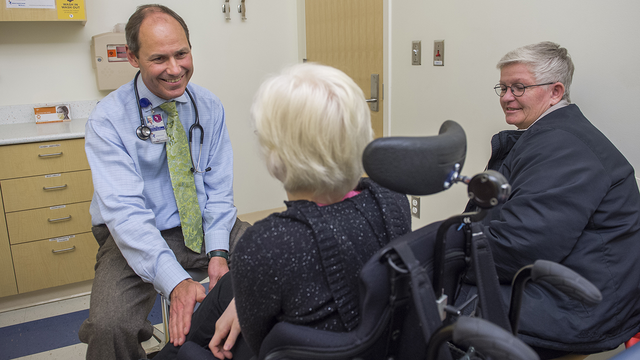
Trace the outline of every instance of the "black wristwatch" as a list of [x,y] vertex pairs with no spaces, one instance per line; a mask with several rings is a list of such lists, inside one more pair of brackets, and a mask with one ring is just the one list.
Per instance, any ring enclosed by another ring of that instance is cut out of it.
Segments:
[[226,251],[217,250],[213,250],[207,253],[207,257],[210,259],[213,257],[221,257],[228,261],[228,252]]

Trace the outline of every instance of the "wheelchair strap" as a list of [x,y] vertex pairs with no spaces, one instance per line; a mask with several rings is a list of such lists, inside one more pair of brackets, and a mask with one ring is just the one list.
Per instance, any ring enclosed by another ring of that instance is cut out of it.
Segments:
[[471,230],[472,234],[471,241],[471,255],[477,282],[477,287],[480,305],[483,318],[511,332],[511,327],[502,299],[494,262],[487,239],[483,231],[483,227],[477,223],[471,223]]
[[406,242],[400,242],[393,245],[393,247],[410,273],[413,299],[421,325],[425,343],[428,344],[430,339],[433,334],[442,324],[437,308],[434,290],[429,276],[427,272],[415,257],[411,249]]

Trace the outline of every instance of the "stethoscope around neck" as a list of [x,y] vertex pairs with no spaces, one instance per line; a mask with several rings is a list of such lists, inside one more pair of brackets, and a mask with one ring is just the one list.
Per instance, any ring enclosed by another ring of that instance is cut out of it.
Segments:
[[[190,170],[193,173],[204,173],[210,171],[210,166],[203,171],[199,171],[199,166],[202,150],[204,135],[203,127],[199,124],[199,118],[197,106],[190,91],[186,88],[184,89],[192,102],[195,114],[195,122],[189,129],[189,135],[188,142],[189,150],[192,166]],[[146,124],[142,111],[142,106],[137,87],[137,81],[140,74],[139,70],[134,77],[134,84],[133,84],[136,101],[137,106],[140,118],[140,126],[136,129],[136,133],[139,139],[145,141],[149,139],[151,135],[151,129]],[[191,153],[191,146],[193,133],[196,129],[200,131],[200,146],[198,158],[198,166],[195,165]]]

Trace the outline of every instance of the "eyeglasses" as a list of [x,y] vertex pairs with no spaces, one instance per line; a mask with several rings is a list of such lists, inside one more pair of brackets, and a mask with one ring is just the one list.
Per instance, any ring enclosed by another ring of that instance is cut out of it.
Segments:
[[506,93],[508,88],[510,88],[512,93],[515,97],[521,97],[525,92],[526,88],[547,85],[553,84],[556,82],[549,82],[549,83],[530,85],[525,85],[521,83],[515,83],[508,87],[508,86],[502,84],[498,84],[493,88],[498,96],[503,97]]

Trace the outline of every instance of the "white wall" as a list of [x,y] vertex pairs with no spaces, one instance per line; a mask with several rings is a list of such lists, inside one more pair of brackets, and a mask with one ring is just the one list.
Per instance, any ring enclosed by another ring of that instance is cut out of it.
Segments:
[[[232,0],[231,21],[226,21],[221,10],[222,0],[165,0],[160,2],[170,7],[183,17],[189,26],[193,50],[195,71],[192,81],[209,89],[220,97],[225,107],[227,124],[234,150],[235,170],[235,202],[240,214],[283,206],[285,195],[280,184],[269,176],[258,153],[254,133],[250,126],[249,109],[255,91],[267,75],[278,71],[281,67],[298,61],[296,1],[291,0],[247,1],[247,20],[243,22],[235,8],[241,1]],[[11,105],[99,100],[109,92],[97,90],[94,70],[91,65],[90,42],[93,35],[110,32],[116,23],[125,23],[138,5],[151,2],[138,0],[95,0],[86,2],[88,20],[85,26],[75,23],[41,22],[0,22],[0,106]]]
[[[583,112],[624,154],[636,170],[640,169],[640,69],[638,65],[640,57],[640,24],[637,20],[640,13],[640,2],[633,0],[598,1],[592,0],[538,0],[534,1],[492,0],[473,1],[465,0],[432,1],[416,0],[388,0],[390,60],[388,64],[389,96],[387,105],[390,109],[388,123],[391,136],[436,135],[441,123],[447,119],[455,120],[465,128],[468,139],[468,152],[463,173],[470,175],[484,170],[490,154],[489,139],[495,132],[510,128],[506,123],[493,87],[499,81],[499,72],[494,66],[506,52],[523,45],[548,40],[556,42],[569,49],[576,67],[571,93],[572,100]],[[419,226],[461,211],[466,202],[464,185],[458,185],[447,192],[422,198],[421,220],[414,220],[414,226]],[[445,67],[431,66],[433,41],[445,39]],[[410,58],[412,40],[422,40],[422,66],[412,66]]]
[[[494,65],[504,53],[519,46],[545,40],[556,41],[569,49],[576,66],[571,99],[612,140],[636,168],[640,168],[640,148],[636,138],[640,133],[640,71],[637,66],[640,55],[640,26],[637,20],[640,4],[634,0],[597,1],[593,0],[545,0],[527,1],[505,0],[449,0],[440,2],[419,0],[385,0],[385,16],[386,128],[389,135],[435,135],[443,120],[455,119],[467,130],[468,154],[464,173],[470,175],[483,170],[489,156],[489,138],[498,131],[507,128],[493,88],[500,76]],[[235,200],[241,213],[280,207],[285,196],[279,183],[268,175],[258,153],[248,111],[254,93],[266,75],[299,60],[298,28],[300,0],[247,1],[247,21],[243,23],[235,9],[231,21],[225,21],[220,9],[223,0],[168,0],[161,2],[180,13],[190,26],[194,55],[195,71],[192,81],[210,89],[222,99],[227,112],[227,123],[235,153]],[[49,102],[98,100],[108,94],[97,90],[89,49],[91,36],[110,31],[116,23],[126,22],[135,7],[147,1],[95,0],[86,2],[88,24],[36,22],[0,22],[0,106]],[[464,186],[458,185],[451,190],[422,199],[422,219],[413,222],[418,226],[460,212],[467,200]],[[430,66],[433,40],[445,39],[445,67]],[[411,40],[422,40],[423,66],[410,66]],[[231,0],[234,10],[239,0]]]

